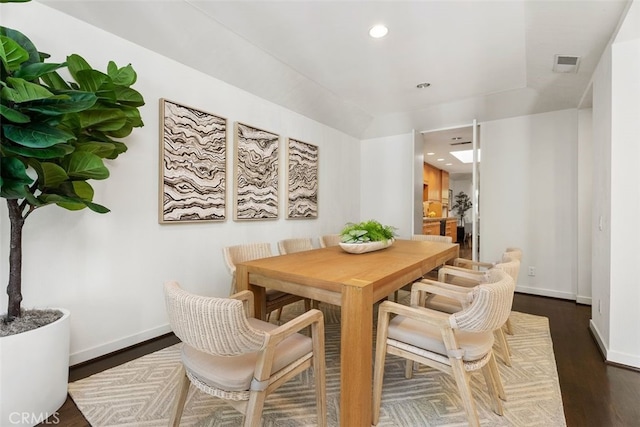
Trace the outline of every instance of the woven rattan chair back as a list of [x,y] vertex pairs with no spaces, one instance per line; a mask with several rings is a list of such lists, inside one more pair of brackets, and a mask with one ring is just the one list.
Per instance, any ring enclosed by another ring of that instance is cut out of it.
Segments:
[[506,321],[511,311],[515,286],[514,282],[507,272],[497,268],[487,271],[487,282],[480,284],[473,288],[472,293],[472,299],[469,306],[451,315],[452,319],[460,330],[471,332],[480,332],[493,331],[501,327]]
[[322,248],[334,246],[338,246],[341,241],[341,235],[339,234],[331,234],[327,235],[324,235],[319,238],[319,243]]
[[223,252],[225,263],[232,277],[231,284],[231,294],[236,293],[236,278],[235,274],[236,270],[236,264],[239,263],[273,256],[271,249],[271,245],[268,243],[252,243],[248,244],[224,247]]
[[313,249],[312,238],[292,238],[278,241],[278,248],[281,255],[298,252],[305,251]]
[[223,356],[230,356],[253,352],[261,350],[265,344],[265,333],[254,329],[249,325],[242,301],[233,299],[208,297],[195,295],[182,290],[176,282],[168,282],[165,286],[165,301],[170,325],[176,336],[190,346],[207,353]]

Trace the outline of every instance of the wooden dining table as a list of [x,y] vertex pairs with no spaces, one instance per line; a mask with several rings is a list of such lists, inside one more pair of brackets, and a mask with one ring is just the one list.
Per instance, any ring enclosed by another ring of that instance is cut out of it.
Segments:
[[427,241],[396,240],[389,248],[362,254],[349,254],[337,246],[317,249],[255,260],[236,264],[237,290],[250,289],[255,295],[255,316],[263,319],[265,315],[265,288],[271,288],[341,307],[341,345],[340,425],[346,427],[371,426],[372,416],[372,373],[373,315],[374,303],[392,294],[403,286],[414,281],[445,262],[458,256],[460,245]]

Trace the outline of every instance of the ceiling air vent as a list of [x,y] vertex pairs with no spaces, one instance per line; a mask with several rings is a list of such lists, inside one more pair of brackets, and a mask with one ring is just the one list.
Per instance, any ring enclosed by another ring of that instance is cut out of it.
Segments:
[[468,141],[464,142],[458,142],[450,143],[451,146],[461,145],[470,144],[471,142],[472,141]]
[[580,61],[580,57],[576,56],[562,55],[555,55],[554,60],[553,71],[557,73],[576,73],[578,69]]

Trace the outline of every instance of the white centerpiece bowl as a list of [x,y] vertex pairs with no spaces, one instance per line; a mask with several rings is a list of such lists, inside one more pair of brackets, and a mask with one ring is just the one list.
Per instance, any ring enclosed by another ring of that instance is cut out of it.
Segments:
[[341,248],[345,251],[349,253],[356,254],[360,254],[379,250],[384,249],[392,245],[395,239],[389,239],[385,241],[380,241],[361,243],[346,243],[340,242],[339,244]]

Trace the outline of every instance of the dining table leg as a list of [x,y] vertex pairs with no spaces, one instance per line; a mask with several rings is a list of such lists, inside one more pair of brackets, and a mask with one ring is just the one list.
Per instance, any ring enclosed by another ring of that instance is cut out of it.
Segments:
[[372,377],[373,287],[371,283],[358,280],[353,280],[343,285],[342,294],[341,323],[341,348],[340,352],[341,364],[340,425],[350,427],[371,426],[372,416]]
[[254,318],[265,320],[268,313],[266,313],[266,291],[264,287],[253,285],[249,283],[249,275],[246,266],[240,264],[236,266],[236,287],[237,291],[248,290],[252,291],[254,295]]

